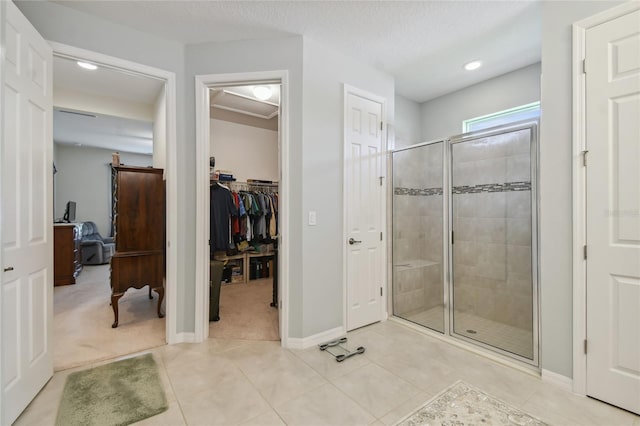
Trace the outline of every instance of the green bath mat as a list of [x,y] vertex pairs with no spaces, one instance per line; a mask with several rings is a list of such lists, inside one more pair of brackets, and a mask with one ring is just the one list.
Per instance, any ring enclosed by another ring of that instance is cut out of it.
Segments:
[[164,412],[168,407],[156,364],[151,353],[70,374],[67,379],[58,411],[56,425],[61,426],[85,425],[104,426],[127,425]]

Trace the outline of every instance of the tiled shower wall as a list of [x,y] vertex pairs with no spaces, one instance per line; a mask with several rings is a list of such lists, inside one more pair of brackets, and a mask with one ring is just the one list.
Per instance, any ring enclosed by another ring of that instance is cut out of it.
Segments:
[[533,324],[531,257],[531,208],[530,131],[524,130],[488,138],[454,144],[452,148],[453,166],[453,228],[455,235],[453,251],[454,312],[470,313],[481,317],[531,331]]
[[394,314],[401,317],[430,309],[443,303],[442,258],[443,237],[442,204],[443,142],[409,150],[394,153],[393,160],[394,189],[393,204],[393,257],[394,279],[393,292]]

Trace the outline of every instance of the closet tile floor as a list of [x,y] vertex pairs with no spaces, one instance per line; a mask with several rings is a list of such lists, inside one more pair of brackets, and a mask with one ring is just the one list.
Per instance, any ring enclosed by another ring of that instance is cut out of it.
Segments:
[[[418,332],[394,321],[386,321],[349,333],[349,344],[366,346],[366,353],[338,363],[328,354],[314,347],[304,350],[287,350],[280,347],[278,342],[211,339],[199,344],[181,344],[156,348],[151,350],[160,367],[161,377],[169,404],[169,411],[137,423],[147,425],[391,425],[458,380],[463,380],[553,425],[615,425],[640,426],[640,417],[592,399],[574,395],[527,373],[516,370]],[[71,369],[57,373],[17,421],[15,425],[53,425],[65,380]]]

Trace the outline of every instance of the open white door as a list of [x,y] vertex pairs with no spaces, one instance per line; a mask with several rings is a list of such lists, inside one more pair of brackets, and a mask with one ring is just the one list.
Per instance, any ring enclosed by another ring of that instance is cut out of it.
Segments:
[[384,268],[385,257],[382,235],[384,211],[383,170],[383,103],[361,96],[346,89],[345,94],[346,100],[345,123],[345,199],[347,230],[346,240],[347,249],[346,282],[347,290],[347,331],[383,320],[383,289],[385,281]]
[[3,124],[1,144],[2,219],[0,227],[3,269],[1,281],[2,346],[2,415],[1,424],[7,425],[13,422],[52,376],[53,372],[51,347],[53,292],[53,267],[52,132],[52,49],[12,2],[6,2],[6,12],[2,24],[4,45],[2,49],[2,96]]
[[636,11],[586,30],[586,139],[588,154],[586,169],[587,193],[587,229],[587,391],[588,395],[640,414],[640,124],[640,11]]

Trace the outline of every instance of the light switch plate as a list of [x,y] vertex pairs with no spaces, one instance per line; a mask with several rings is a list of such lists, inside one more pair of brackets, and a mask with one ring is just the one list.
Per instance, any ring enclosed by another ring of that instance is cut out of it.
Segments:
[[308,224],[311,226],[315,226],[317,223],[317,216],[316,211],[310,211],[309,214],[308,220]]

